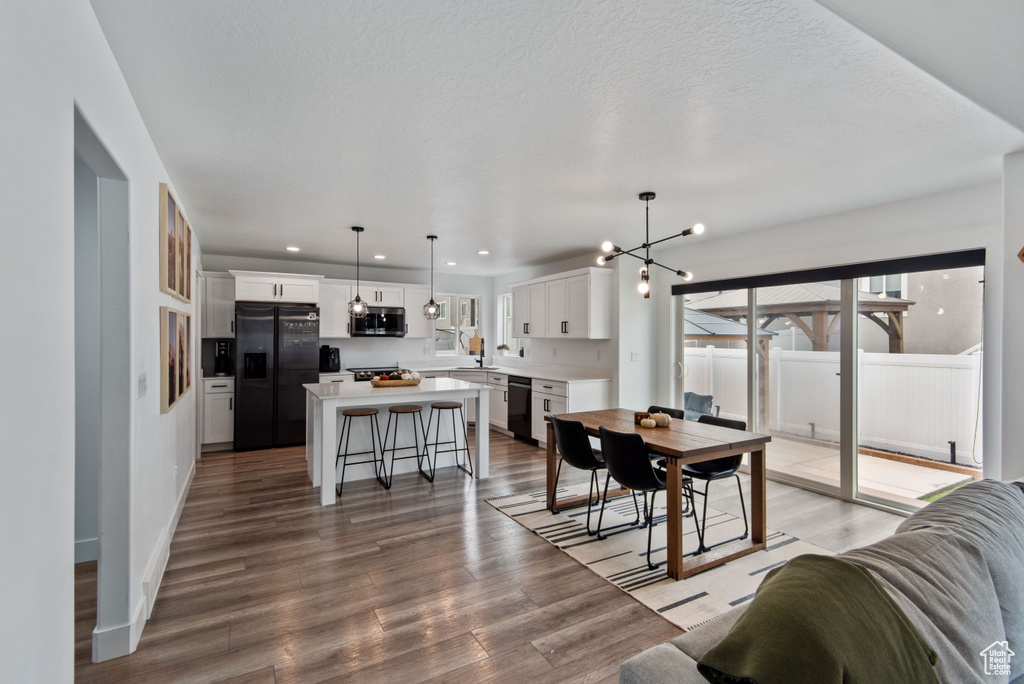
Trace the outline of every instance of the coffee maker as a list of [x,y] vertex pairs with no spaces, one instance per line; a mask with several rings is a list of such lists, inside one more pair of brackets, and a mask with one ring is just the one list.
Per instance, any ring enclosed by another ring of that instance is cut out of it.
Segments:
[[230,342],[215,342],[214,376],[226,376],[231,374],[234,368],[232,359],[230,353]]
[[320,372],[340,372],[340,353],[338,348],[323,344],[320,348]]

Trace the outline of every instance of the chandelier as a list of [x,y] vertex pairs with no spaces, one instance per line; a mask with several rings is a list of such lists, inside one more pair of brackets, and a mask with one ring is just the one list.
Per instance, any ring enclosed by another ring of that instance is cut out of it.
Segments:
[[[646,298],[650,298],[649,271],[649,266],[656,266],[672,272],[688,281],[694,276],[691,272],[675,269],[656,262],[650,256],[650,248],[668,240],[693,234],[699,235],[705,231],[703,224],[699,223],[679,233],[651,242],[649,231],[649,202],[655,198],[655,192],[643,192],[638,195],[640,200],[646,202],[646,225],[645,242],[634,248],[625,250],[608,241],[604,241],[601,248],[606,254],[599,256],[596,262],[600,265],[604,265],[619,256],[626,255],[639,259],[644,263],[639,271],[640,281],[637,287],[638,292]],[[638,254],[642,249],[643,255]]]

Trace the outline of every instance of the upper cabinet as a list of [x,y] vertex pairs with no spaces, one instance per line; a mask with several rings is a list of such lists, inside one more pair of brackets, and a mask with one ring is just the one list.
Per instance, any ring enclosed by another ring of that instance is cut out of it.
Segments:
[[546,319],[546,300],[545,284],[541,282],[512,288],[513,300],[513,337],[528,337],[541,338],[545,337]]
[[513,287],[513,324],[515,337],[575,338],[580,339],[606,339],[611,337],[611,296],[612,272],[603,269],[587,268],[550,276]]
[[426,319],[423,314],[423,307],[431,298],[431,291],[426,288],[404,288],[404,292],[406,331],[406,338],[429,338],[433,335],[434,321]]
[[351,286],[347,283],[326,279],[321,281],[319,290],[320,326],[320,338],[345,338],[350,337],[351,329],[351,320],[348,310],[348,304],[352,297]]
[[205,282],[205,299],[203,313],[203,336],[209,338],[231,338],[235,336],[234,325],[235,301],[235,280],[226,274],[221,275],[208,275],[204,278]]
[[400,308],[405,306],[405,289],[400,285],[381,283],[371,283],[363,282],[359,288],[359,292],[361,299],[367,302],[368,306],[375,307],[383,307]]
[[323,276],[312,276],[293,274],[238,271],[233,270],[229,272],[235,277],[235,301],[279,302],[288,303],[319,304],[319,284]]

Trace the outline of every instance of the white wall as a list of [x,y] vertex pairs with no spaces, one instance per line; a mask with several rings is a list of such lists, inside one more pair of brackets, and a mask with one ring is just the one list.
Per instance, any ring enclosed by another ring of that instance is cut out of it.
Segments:
[[[1024,402],[1024,362],[1019,357],[1020,339],[1024,339],[1024,312],[1018,303],[1024,298],[1024,267],[1014,255],[1024,244],[1024,164],[1019,153],[1006,158],[1006,236],[1003,229],[1004,191],[998,183],[959,189],[714,240],[712,225],[703,238],[658,253],[658,261],[695,271],[694,282],[979,248],[987,249],[985,304],[984,411],[985,476],[1007,479],[1024,475],[1024,428],[1017,419],[1002,421],[1003,414],[1011,418]],[[670,298],[667,286],[656,291],[659,302],[659,339],[666,339]],[[671,376],[657,375],[658,396],[668,397],[671,386]],[[671,361],[670,345],[659,343],[657,353],[663,364]]]
[[0,335],[0,358],[6,359],[0,403],[0,434],[4,434],[5,474],[0,489],[0,546],[4,551],[0,567],[0,669],[10,681],[71,681],[73,677],[73,573],[75,465],[74,234],[74,109],[76,105],[130,181],[131,340],[126,341],[133,373],[147,372],[150,392],[137,401],[132,386],[122,390],[131,396],[130,510],[121,512],[131,520],[129,587],[122,587],[130,607],[116,636],[126,651],[146,610],[141,586],[147,570],[159,553],[194,462],[195,390],[166,417],[159,413],[159,305],[164,304],[191,311],[157,290],[157,188],[167,176],[87,0],[53,0],[42,4],[0,0],[0,77],[5,95],[0,101],[0,181],[4,196],[6,248],[0,251],[0,282],[6,292],[31,292],[32,302],[47,314],[33,320],[31,335]]

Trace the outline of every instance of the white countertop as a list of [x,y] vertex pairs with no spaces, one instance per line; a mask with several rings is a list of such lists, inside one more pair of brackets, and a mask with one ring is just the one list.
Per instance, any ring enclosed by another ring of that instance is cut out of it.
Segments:
[[[368,382],[312,383],[302,385],[311,395],[321,400],[336,398],[355,399],[367,399],[370,404],[377,398],[384,404],[396,396],[402,396],[405,400],[415,402],[417,395],[462,390],[485,390],[490,389],[486,385],[448,378],[424,378],[419,385],[410,386],[374,387]],[[430,401],[429,397],[422,401]]]
[[[543,366],[538,365],[522,368],[504,366],[492,367],[486,367],[482,370],[486,372],[520,376],[535,379],[543,379],[567,382],[585,380],[610,380],[611,376],[609,371],[567,366]],[[429,368],[411,367],[411,370],[422,372],[480,371],[480,367],[453,367],[435,367]]]

